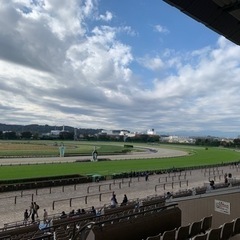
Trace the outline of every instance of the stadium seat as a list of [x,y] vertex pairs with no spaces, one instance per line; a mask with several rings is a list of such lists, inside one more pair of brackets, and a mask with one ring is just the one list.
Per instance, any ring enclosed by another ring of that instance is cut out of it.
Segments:
[[212,215],[208,216],[207,216],[202,219],[202,221],[201,232],[204,233],[209,230],[212,226]]
[[163,240],[171,240],[175,239],[176,231],[176,227],[175,229],[163,232],[163,233],[160,239]]
[[192,238],[197,235],[201,233],[202,229],[202,219],[201,221],[197,221],[190,224],[189,235],[190,238]]
[[233,231],[234,235],[239,234],[240,232],[240,218],[236,218],[234,221]]
[[211,229],[210,229],[207,236],[207,240],[220,240],[221,238],[221,233],[222,227],[217,228]]
[[221,240],[226,240],[230,238],[232,235],[233,237],[233,231],[234,221],[230,222],[228,222],[223,224],[222,226],[221,235]]
[[146,240],[160,240],[161,238],[161,234],[160,233],[157,235],[148,237]]
[[177,229],[176,234],[176,238],[174,239],[179,240],[185,240],[189,238],[189,234],[190,224],[185,226],[181,226]]
[[191,239],[193,240],[207,240],[208,233],[203,233],[205,234],[196,235],[196,236]]

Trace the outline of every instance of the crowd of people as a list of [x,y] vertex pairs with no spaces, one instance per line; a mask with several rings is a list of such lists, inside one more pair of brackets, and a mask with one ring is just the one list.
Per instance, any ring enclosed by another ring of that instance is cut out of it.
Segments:
[[[24,213],[24,221],[27,222],[29,221],[30,218],[32,223],[35,222],[36,218],[39,218],[38,209],[39,211],[39,205],[35,202],[31,202],[29,209],[26,209]],[[43,218],[45,216],[46,219],[47,217],[47,212],[45,208],[44,210],[44,214]]]

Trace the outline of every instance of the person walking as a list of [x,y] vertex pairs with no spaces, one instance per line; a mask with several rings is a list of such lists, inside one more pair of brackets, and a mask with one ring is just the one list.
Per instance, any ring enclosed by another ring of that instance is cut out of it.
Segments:
[[111,207],[114,208],[116,207],[118,203],[117,200],[115,192],[113,192],[111,200]]
[[36,215],[35,209],[34,202],[31,202],[30,209],[29,217],[30,215],[31,217],[32,223],[36,222],[35,221],[35,213]]
[[145,174],[145,181],[148,181],[149,179],[149,173],[147,171]]
[[47,223],[48,221],[48,213],[46,209],[44,209],[43,218],[44,223]]
[[29,218],[30,213],[29,215],[28,210],[27,208],[24,213],[24,222],[27,223]]
[[39,217],[38,214],[39,206],[35,201],[34,204],[34,209],[37,219]]

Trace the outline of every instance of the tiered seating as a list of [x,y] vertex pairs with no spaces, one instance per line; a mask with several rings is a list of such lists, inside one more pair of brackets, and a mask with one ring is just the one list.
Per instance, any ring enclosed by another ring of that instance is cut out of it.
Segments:
[[[127,215],[122,217],[116,217],[118,218],[103,221],[101,220],[94,223],[91,230],[89,234],[90,236],[94,236],[94,238],[88,238],[86,239],[105,240],[119,240],[123,239],[128,240],[141,240],[142,238],[146,238],[151,235],[155,237],[157,235],[161,232],[162,233],[178,227],[180,226],[181,218],[181,210],[174,205],[166,207],[158,208],[136,212],[131,215]],[[166,237],[171,234],[173,233],[167,233]],[[124,218],[127,218],[127,220],[123,221]],[[175,229],[174,236],[175,236],[176,231]]]
[[210,216],[204,217],[201,221],[197,221],[190,224],[191,225],[184,226],[180,226],[179,228],[169,231],[169,230],[164,232],[164,233],[152,236],[150,236],[145,240],[154,240],[158,239],[159,240],[169,239],[174,240],[214,240],[239,240],[240,238],[240,218],[237,218],[230,222],[227,222],[223,224],[217,228],[210,228],[212,227],[211,222],[212,224],[212,215]]
[[[39,233],[38,225],[36,224],[32,224],[34,225],[25,226],[17,228],[4,231],[0,233],[0,239],[11,239],[18,240],[22,239],[22,240],[26,239],[30,239],[34,237],[35,235]],[[10,237],[12,238],[9,238]]]

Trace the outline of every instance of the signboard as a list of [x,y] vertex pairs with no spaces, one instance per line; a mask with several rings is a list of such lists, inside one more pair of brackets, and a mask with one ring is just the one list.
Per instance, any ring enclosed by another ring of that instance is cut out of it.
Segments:
[[65,152],[65,148],[64,145],[61,145],[59,148],[60,157],[64,157]]
[[220,200],[215,200],[215,211],[218,212],[230,215],[230,204],[229,202],[225,202]]

